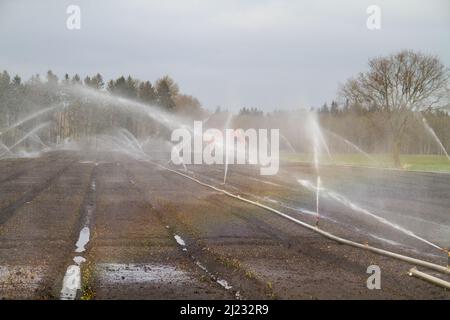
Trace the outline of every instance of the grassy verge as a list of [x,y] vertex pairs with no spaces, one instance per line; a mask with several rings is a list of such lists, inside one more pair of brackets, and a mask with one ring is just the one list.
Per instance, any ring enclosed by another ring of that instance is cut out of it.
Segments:
[[[387,168],[393,168],[393,162],[389,154],[370,154],[370,158],[362,154],[333,154],[331,158],[325,154],[320,159],[320,163],[326,165],[342,165],[365,166]],[[401,155],[401,159],[404,170],[422,171],[445,172],[450,172],[450,161],[445,156],[437,155]],[[312,154],[294,153],[281,153],[280,157],[282,161],[297,162],[312,162],[313,158]]]

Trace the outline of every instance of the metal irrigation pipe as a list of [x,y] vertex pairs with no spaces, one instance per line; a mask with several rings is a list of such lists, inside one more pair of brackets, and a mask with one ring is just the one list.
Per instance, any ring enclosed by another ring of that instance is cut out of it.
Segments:
[[414,276],[418,278],[422,279],[436,285],[443,287],[447,289],[450,289],[450,282],[448,282],[444,280],[420,271],[417,268],[413,267],[415,268],[411,268],[409,272],[409,276]]

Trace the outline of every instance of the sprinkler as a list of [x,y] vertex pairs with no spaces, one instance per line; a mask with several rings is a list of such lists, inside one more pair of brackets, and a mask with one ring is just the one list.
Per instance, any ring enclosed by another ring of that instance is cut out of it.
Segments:
[[319,225],[319,221],[320,219],[319,211],[320,187],[321,181],[320,176],[317,176],[316,194],[316,220],[315,225],[318,229]]

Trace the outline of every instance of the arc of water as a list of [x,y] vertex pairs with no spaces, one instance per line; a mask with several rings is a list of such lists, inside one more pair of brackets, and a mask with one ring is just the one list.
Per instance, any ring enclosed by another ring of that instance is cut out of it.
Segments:
[[320,219],[319,210],[320,192],[321,185],[321,181],[320,176],[317,176],[316,194],[316,226],[320,225],[319,224],[319,217]]
[[46,113],[56,109],[61,106],[57,105],[57,106],[47,107],[49,108],[42,109],[36,112],[31,115],[24,118],[11,125],[0,132],[0,136],[13,129],[20,126],[25,123],[30,121]]
[[149,118],[154,120],[161,124],[168,129],[180,128],[181,127],[186,127],[186,124],[179,118],[163,110],[159,107],[142,103],[125,98],[116,96],[79,85],[70,88],[72,94],[98,100],[109,103],[113,105],[129,112],[135,112],[147,115]]
[[48,147],[37,134],[33,134],[33,135],[29,137],[31,138],[35,141],[40,144],[45,148],[49,148]]
[[433,129],[429,124],[424,116],[420,114],[422,118],[422,122],[427,130],[431,135],[439,146],[443,153],[444,153],[448,160],[450,160],[450,157],[447,151],[439,138]]
[[329,147],[324,137],[320,128],[319,126],[318,128],[318,132],[319,138],[326,151],[329,158],[332,159],[334,159],[333,158],[329,149]]
[[141,152],[139,153],[144,153],[142,147],[140,143],[133,134],[126,129],[124,128],[119,128],[119,135],[123,137],[127,143],[131,145],[132,146],[134,150]]
[[326,151],[330,159],[332,158],[328,145],[323,135],[320,127],[316,118],[318,114],[314,113],[310,113],[307,118],[309,123],[308,127],[311,138],[313,149],[314,164],[317,171],[319,164],[319,155],[321,147]]
[[324,139],[317,121],[317,113],[309,114],[309,128],[311,132],[312,136],[313,152],[313,158],[316,175],[317,182],[315,190],[316,198],[316,227],[318,227],[319,221],[319,212],[320,190],[320,180],[319,157],[320,148],[321,144],[326,150],[331,159],[331,155],[328,146]]
[[[180,157],[179,153],[181,146],[182,142],[179,143],[175,145],[169,141],[167,141],[174,149],[175,147],[177,157],[179,161],[182,165],[184,169],[185,172],[188,172],[187,167],[184,162],[182,158],[183,157]],[[171,161],[172,160],[169,160],[169,164]]]
[[[371,217],[378,221],[395,229],[403,233],[429,245],[440,250],[444,250],[441,247],[417,235],[411,231],[400,226],[363,208],[356,204],[351,201],[342,195],[333,191],[321,187],[320,189],[321,193],[326,195],[334,200],[355,211],[359,212],[363,214]],[[311,191],[316,191],[316,186],[308,180],[297,179],[298,183],[307,189]]]
[[[29,137],[34,135],[42,129],[50,124],[52,122],[45,122],[47,123],[43,123],[33,129],[26,134],[9,148],[10,152],[17,146],[24,141],[29,138]],[[4,154],[3,152],[0,156],[1,158]]]
[[291,151],[295,153],[296,151],[295,149],[286,137],[280,133],[279,135],[283,140],[289,148]]
[[5,154],[6,153],[12,154],[9,148],[4,144],[0,142],[0,147],[4,149],[2,150],[5,150]]
[[329,130],[326,130],[325,128],[324,132],[333,136],[338,139],[345,142],[348,145],[352,147],[357,151],[362,154],[371,161],[378,163],[377,161],[366,152],[364,151],[355,144],[343,137]]

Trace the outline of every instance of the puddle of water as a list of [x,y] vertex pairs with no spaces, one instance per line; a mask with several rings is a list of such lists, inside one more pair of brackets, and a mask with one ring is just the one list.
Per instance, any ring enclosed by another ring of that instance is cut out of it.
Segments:
[[90,231],[89,227],[85,227],[80,231],[79,238],[76,244],[76,248],[75,252],[80,253],[85,251],[86,250],[85,247],[89,241],[90,235]]
[[154,264],[125,264],[105,263],[97,265],[98,278],[100,282],[107,283],[163,283],[183,281],[191,282],[191,278],[184,271],[180,270],[175,267],[170,265]]
[[67,269],[63,281],[63,286],[60,295],[60,300],[74,300],[76,297],[77,291],[81,289],[81,276],[80,267],[77,265],[70,265]]
[[[65,300],[75,300],[77,293],[77,291],[81,289],[81,274],[80,267],[82,263],[86,262],[86,258],[80,255],[81,256],[74,256],[73,261],[77,264],[68,266],[66,273],[63,280],[63,283],[60,295],[60,299]],[[78,240],[75,245],[76,246],[75,253],[81,253],[87,250],[85,247],[88,243],[90,239],[90,228],[89,228],[91,217],[95,209],[95,204],[89,203],[85,207],[86,212],[85,221],[85,225],[80,231]],[[91,193],[95,193],[96,186],[96,182],[94,178],[91,183]]]

